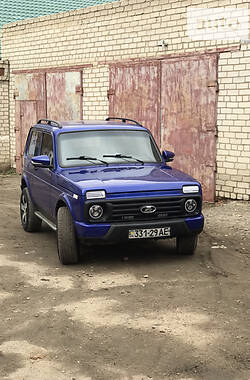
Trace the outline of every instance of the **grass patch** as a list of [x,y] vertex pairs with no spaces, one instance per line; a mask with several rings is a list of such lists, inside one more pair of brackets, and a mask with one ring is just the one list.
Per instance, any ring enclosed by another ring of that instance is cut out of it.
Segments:
[[16,174],[16,169],[11,167],[8,165],[0,165],[0,175],[11,175]]

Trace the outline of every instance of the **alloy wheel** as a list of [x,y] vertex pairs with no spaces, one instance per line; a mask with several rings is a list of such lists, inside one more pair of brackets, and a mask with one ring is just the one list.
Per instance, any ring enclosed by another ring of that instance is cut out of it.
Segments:
[[28,205],[28,203],[24,194],[23,194],[21,198],[21,202],[20,206],[21,212],[21,219],[23,224],[25,225],[27,221]]

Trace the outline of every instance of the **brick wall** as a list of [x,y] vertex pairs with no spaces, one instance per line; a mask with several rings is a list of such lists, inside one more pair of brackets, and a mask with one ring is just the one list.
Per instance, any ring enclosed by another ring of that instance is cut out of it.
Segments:
[[105,119],[108,114],[108,103],[107,92],[109,88],[109,67],[106,65],[99,65],[91,68],[85,69],[83,73],[83,94],[84,92],[83,101],[83,119]]
[[219,90],[218,113],[218,130],[219,132],[217,146],[217,176],[216,185],[217,195],[228,198],[250,200],[250,54],[249,45],[241,45],[241,50],[236,52],[229,52],[220,54],[219,67],[218,73],[220,92]]
[[10,149],[9,142],[10,144],[9,135],[9,79],[8,63],[6,62],[0,61],[0,170],[5,167],[9,166],[10,162]]
[[[84,69],[83,75],[84,94],[83,99],[83,116],[87,119],[104,118],[108,113],[107,89],[109,88],[109,63],[115,60],[119,61],[138,58],[152,57],[211,49],[234,46],[238,46],[238,51],[220,53],[218,76],[220,90],[218,96],[217,176],[216,191],[219,196],[241,199],[250,199],[250,164],[249,160],[250,138],[249,104],[250,80],[249,43],[239,45],[239,41],[192,41],[187,35],[186,14],[188,6],[203,7],[248,7],[248,0],[222,0],[218,1],[204,0],[122,0],[122,1],[46,17],[11,24],[3,29],[2,49],[3,57],[10,60],[12,70],[90,64],[94,66]],[[10,138],[12,163],[15,152],[14,111],[13,91],[15,90],[14,75],[11,75],[10,92]],[[167,40],[168,48],[158,46],[158,40]]]

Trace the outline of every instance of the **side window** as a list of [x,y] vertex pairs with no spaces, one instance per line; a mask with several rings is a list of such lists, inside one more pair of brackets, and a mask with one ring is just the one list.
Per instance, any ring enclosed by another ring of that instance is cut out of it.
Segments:
[[43,133],[43,137],[41,151],[41,155],[45,155],[49,156],[51,164],[52,165],[53,165],[53,161],[54,157],[53,152],[53,142],[52,135],[47,133]]
[[32,157],[40,154],[40,150],[42,135],[41,131],[34,130],[31,132],[31,136],[29,144],[27,151],[27,155]]

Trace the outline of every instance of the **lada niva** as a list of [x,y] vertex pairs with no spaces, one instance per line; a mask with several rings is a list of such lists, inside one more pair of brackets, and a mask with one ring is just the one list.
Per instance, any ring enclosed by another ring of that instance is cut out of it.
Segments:
[[174,153],[165,150],[161,153],[149,130],[137,122],[126,118],[109,118],[104,121],[92,121],[60,122],[46,119],[42,119],[30,128],[24,152],[20,207],[21,221],[24,230],[28,232],[39,231],[42,221],[56,231],[57,239],[58,255],[62,264],[73,264],[79,261],[79,243],[88,243],[133,241],[140,239],[163,239],[176,238],[177,253],[192,255],[196,248],[198,235],[203,229],[204,219],[202,213],[202,191],[200,183],[188,175],[171,167],[168,163],[174,160]]

